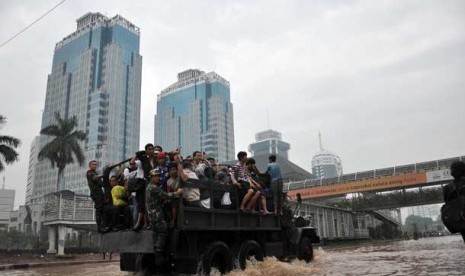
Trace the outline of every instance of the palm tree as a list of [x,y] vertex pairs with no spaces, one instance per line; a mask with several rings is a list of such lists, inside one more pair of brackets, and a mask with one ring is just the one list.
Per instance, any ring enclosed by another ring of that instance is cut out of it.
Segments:
[[61,118],[59,111],[55,113],[56,124],[49,125],[41,130],[39,134],[55,137],[41,149],[38,155],[39,160],[47,159],[51,162],[52,168],[58,167],[57,186],[57,191],[61,190],[61,185],[64,170],[68,164],[74,163],[76,158],[80,166],[83,166],[84,162],[84,154],[79,142],[85,140],[86,136],[86,133],[80,130],[74,130],[78,123],[77,118],[74,116],[70,118]]
[[[0,136],[0,172],[4,170],[5,166],[4,163],[9,164],[10,164],[19,160],[18,156],[20,155],[15,151],[16,148],[20,146],[21,142],[20,139],[11,136],[1,135]],[[2,115],[0,115],[0,128],[6,123],[6,119],[7,118]]]

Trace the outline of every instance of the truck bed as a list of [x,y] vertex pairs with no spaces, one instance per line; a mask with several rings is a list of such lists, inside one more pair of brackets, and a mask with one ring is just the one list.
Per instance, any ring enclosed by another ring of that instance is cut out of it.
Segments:
[[[236,210],[214,209],[209,209],[198,207],[183,207],[179,209],[177,231],[187,232],[202,231],[200,232],[229,231],[233,232],[240,231],[252,231],[256,230],[265,231],[279,231],[281,228],[279,216],[273,214],[265,215],[240,212]],[[152,230],[144,230],[137,232],[129,230],[122,231],[105,233],[101,235],[101,248],[102,252],[120,252],[143,253],[153,253]]]

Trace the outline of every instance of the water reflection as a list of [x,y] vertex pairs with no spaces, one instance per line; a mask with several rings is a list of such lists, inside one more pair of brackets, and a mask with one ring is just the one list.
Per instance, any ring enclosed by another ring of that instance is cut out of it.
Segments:
[[[261,262],[249,262],[246,271],[236,270],[230,272],[228,276],[240,276],[244,275],[253,276],[308,275],[411,275],[419,276],[434,275],[465,275],[465,267],[462,262],[465,258],[465,246],[460,236],[451,236],[436,238],[428,238],[416,240],[393,242],[380,245],[362,246],[353,246],[336,249],[315,249],[315,259],[309,265],[302,261],[294,261],[290,263],[284,263],[270,257]],[[0,275],[32,275],[47,275],[52,276],[65,275],[69,276],[78,275],[134,275],[119,271],[119,263],[100,264],[75,265],[63,267],[40,268],[29,270],[2,271]]]

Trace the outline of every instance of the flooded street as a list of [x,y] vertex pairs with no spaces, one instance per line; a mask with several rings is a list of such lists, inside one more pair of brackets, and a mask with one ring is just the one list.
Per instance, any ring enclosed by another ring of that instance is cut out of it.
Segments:
[[[460,236],[445,237],[393,242],[376,245],[348,246],[341,248],[324,250],[320,248],[315,250],[315,260],[309,264],[299,261],[288,263],[280,262],[273,258],[267,258],[262,262],[251,262],[245,271],[236,270],[229,273],[230,276],[248,275],[252,276],[264,275],[268,276],[289,275],[413,275],[418,276],[425,275],[465,275],[465,267],[462,262],[465,258],[465,247]],[[108,264],[100,264],[78,265],[63,267],[40,268],[28,270],[2,271],[0,275],[47,275],[51,276],[60,275],[132,275],[132,273],[119,272],[119,263],[110,263]]]

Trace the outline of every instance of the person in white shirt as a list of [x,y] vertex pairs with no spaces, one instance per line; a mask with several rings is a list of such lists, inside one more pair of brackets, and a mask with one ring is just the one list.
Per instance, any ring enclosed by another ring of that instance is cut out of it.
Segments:
[[141,229],[143,223],[145,228],[149,228],[149,221],[146,213],[145,198],[145,193],[146,183],[142,161],[138,160],[135,155],[130,161],[130,165],[134,166],[134,165],[138,168],[132,172],[128,172],[128,177],[136,178],[136,191],[135,189],[136,195],[137,207],[138,211],[137,220],[133,228],[133,230],[137,231]]
[[[183,197],[184,201],[187,205],[194,206],[200,206],[206,208],[210,208],[210,198],[200,200],[200,192],[199,188],[187,187],[186,186],[183,190]],[[199,179],[196,173],[192,171],[192,162],[188,160],[187,160],[183,162],[183,171],[185,175],[186,175],[188,179],[192,179],[199,180]]]

